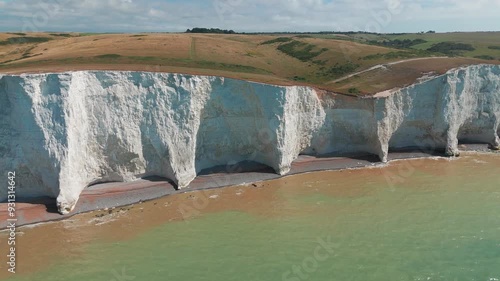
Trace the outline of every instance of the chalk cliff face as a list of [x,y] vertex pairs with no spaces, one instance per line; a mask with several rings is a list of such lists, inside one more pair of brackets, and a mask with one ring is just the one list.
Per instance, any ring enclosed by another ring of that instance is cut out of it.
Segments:
[[[247,160],[266,164],[283,176],[289,171],[292,162],[299,154],[320,155],[342,155],[368,153],[379,155],[382,161],[386,161],[389,148],[416,147],[434,149],[445,149],[448,155],[457,155],[459,140],[490,143],[495,148],[499,148],[500,100],[500,66],[480,65],[452,70],[446,74],[406,88],[381,93],[369,98],[356,98],[326,93],[306,87],[282,87],[221,78],[158,73],[124,72],[76,72],[56,74],[8,75],[0,76],[0,171],[16,171],[18,182],[17,197],[56,196],[60,212],[67,213],[73,209],[83,188],[96,183],[114,181],[131,181],[141,177],[156,175],[171,179],[181,188],[187,187],[200,171],[207,168]],[[0,201],[7,198],[6,189],[0,189]]]
[[382,147],[381,158],[386,157],[387,147],[393,148],[414,147],[433,149],[444,148],[448,156],[455,156],[459,154],[458,147],[459,141],[489,143],[495,149],[499,149],[500,141],[498,137],[500,118],[500,66],[479,65],[452,70],[446,74],[422,83],[416,84],[402,89],[379,94],[375,96],[375,111],[377,116],[378,130],[378,136]]

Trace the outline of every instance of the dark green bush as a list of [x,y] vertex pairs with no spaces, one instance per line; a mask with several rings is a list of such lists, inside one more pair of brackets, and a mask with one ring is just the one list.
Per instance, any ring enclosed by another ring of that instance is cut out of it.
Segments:
[[480,55],[473,57],[476,58],[486,60],[495,60],[495,57],[488,55]]
[[263,43],[260,44],[262,45],[278,43],[282,43],[292,41],[292,38],[286,37],[279,37],[277,38],[263,42]]
[[359,94],[360,92],[358,89],[353,87],[354,88],[349,88],[348,92],[351,94]]
[[72,35],[68,33],[51,33],[50,35],[54,36],[63,37],[72,37]]
[[476,49],[470,44],[463,43],[449,42],[443,42],[435,44],[433,46],[427,49],[428,51],[442,53],[448,55],[457,55],[464,51],[473,51]]
[[52,40],[51,38],[45,37],[12,37],[0,42],[0,45],[21,44],[32,43],[41,43],[46,42]]
[[96,56],[96,58],[105,59],[116,59],[122,57],[121,55],[117,54],[103,54],[105,55],[100,55]]
[[394,39],[396,40],[391,40],[377,41],[375,40],[369,41],[370,44],[377,45],[394,48],[401,48],[403,49],[408,48],[412,48],[410,47],[420,44],[425,43],[428,41],[421,39],[413,39],[415,40],[406,39],[402,40],[398,39]]
[[408,51],[403,51],[391,52],[383,54],[379,53],[371,55],[366,56],[361,59],[365,60],[386,59],[403,59],[410,58],[423,57],[431,55],[432,53],[428,51],[416,50],[410,50]]
[[351,62],[348,63],[344,64],[336,64],[327,71],[327,74],[334,77],[340,77],[353,72],[360,66],[358,64],[354,64]]
[[314,45],[298,41],[292,40],[291,42],[284,44],[278,45],[278,50],[288,55],[298,59],[304,62],[308,61],[324,52],[329,49],[324,48],[318,51],[313,51],[313,49],[317,47]]

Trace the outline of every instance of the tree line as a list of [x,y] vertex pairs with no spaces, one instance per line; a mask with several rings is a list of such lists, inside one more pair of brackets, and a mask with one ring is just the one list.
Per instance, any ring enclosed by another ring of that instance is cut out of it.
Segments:
[[232,30],[225,30],[217,28],[197,28],[197,27],[195,28],[186,30],[186,33],[206,33],[225,34],[236,34],[236,32]]

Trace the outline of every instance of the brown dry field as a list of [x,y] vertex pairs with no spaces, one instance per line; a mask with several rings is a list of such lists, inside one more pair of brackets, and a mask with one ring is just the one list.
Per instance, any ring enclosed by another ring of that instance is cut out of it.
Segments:
[[[389,66],[385,71],[377,70],[362,74],[338,83],[328,83],[337,78],[324,73],[328,69],[337,65],[355,64],[356,68],[352,72],[361,71],[375,65],[402,60],[398,59],[386,60],[382,58],[373,60],[361,59],[368,55],[383,54],[400,50],[342,40],[305,37],[290,35],[239,35],[164,33],[142,34],[104,34],[86,35],[73,33],[62,36],[46,33],[32,33],[24,35],[9,33],[0,33],[0,43],[10,38],[26,36],[50,38],[48,42],[15,44],[0,44],[0,73],[12,74],[85,70],[114,70],[168,72],[190,74],[219,76],[280,85],[306,85],[340,93],[348,93],[349,89],[354,87],[360,90],[362,94],[370,94],[410,84],[426,73],[433,72],[441,74],[452,68],[467,65],[483,63],[500,63],[500,61],[487,61],[469,58],[428,59],[424,61],[415,61]],[[260,44],[279,37],[289,37],[297,41],[314,46],[313,51],[324,50],[321,54],[308,61],[302,61],[277,50],[278,44]]]

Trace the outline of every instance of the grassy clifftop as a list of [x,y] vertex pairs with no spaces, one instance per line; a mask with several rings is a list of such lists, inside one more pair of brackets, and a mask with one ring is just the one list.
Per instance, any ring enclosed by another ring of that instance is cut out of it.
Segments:
[[[38,72],[98,69],[176,72],[205,75],[214,75],[284,85],[309,85],[328,90],[354,95],[370,94],[385,90],[410,84],[426,73],[442,73],[451,68],[469,64],[486,63],[500,63],[500,33],[403,34],[397,35],[355,34],[302,34],[252,35],[230,34],[165,34],[161,33],[147,34],[89,34],[67,33],[0,33],[0,73]],[[370,68],[374,70],[362,72]]]

